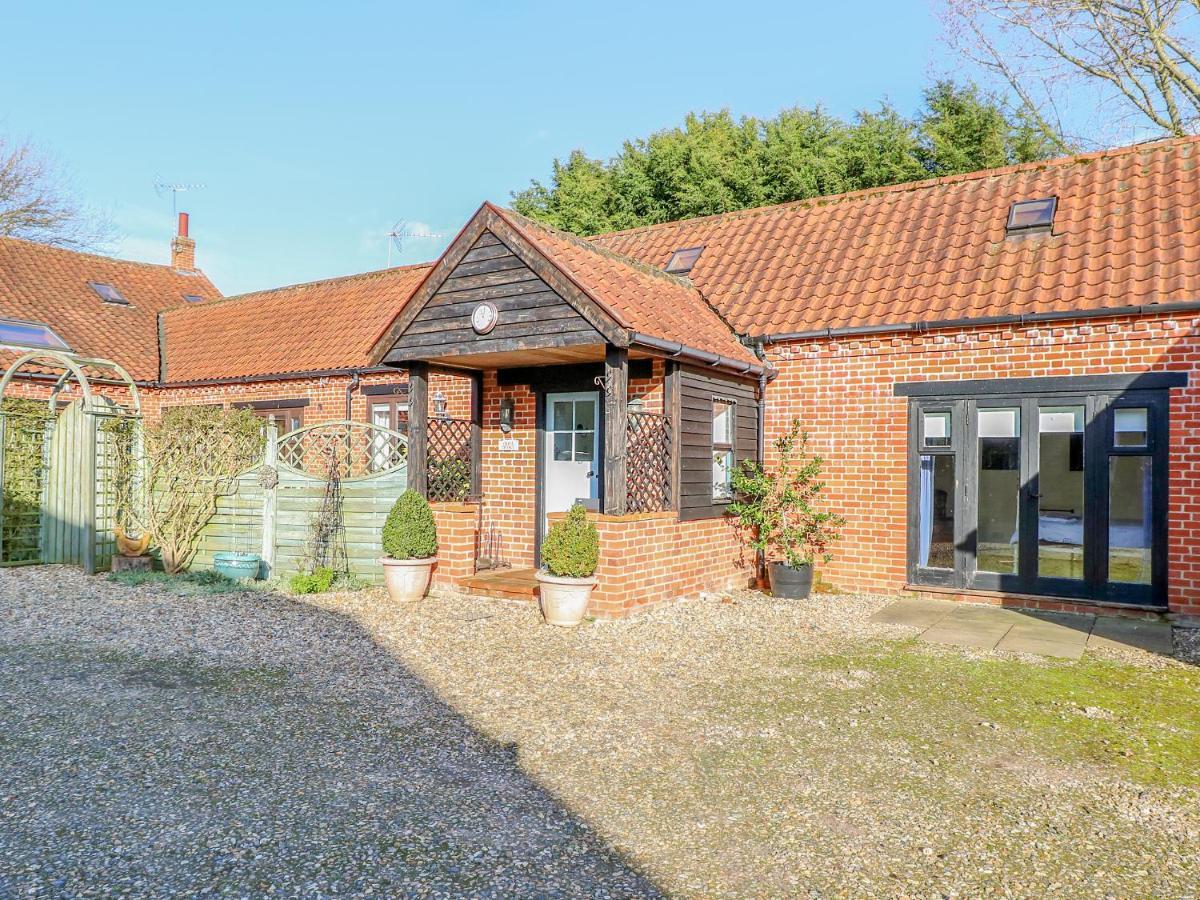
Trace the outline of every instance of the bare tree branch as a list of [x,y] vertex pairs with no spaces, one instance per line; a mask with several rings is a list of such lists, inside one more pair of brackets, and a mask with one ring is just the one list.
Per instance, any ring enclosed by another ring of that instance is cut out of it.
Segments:
[[112,225],[103,218],[84,209],[72,195],[59,172],[27,142],[13,143],[0,136],[0,236],[21,238],[51,245],[75,249],[97,250],[113,238]]
[[1090,91],[1098,94],[1110,120],[1114,118],[1135,129],[1149,125],[1167,135],[1184,136],[1200,128],[1200,0],[944,0],[948,42],[1010,89],[1022,107],[1041,124],[1052,124],[1053,110],[1072,107],[1071,101]]

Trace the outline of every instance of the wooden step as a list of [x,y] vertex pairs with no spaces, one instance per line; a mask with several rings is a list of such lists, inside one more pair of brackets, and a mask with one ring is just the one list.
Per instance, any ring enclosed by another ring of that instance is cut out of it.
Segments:
[[538,586],[533,568],[526,569],[505,569],[486,571],[462,580],[459,584],[459,589],[464,593],[481,596],[521,600],[536,600],[538,596]]

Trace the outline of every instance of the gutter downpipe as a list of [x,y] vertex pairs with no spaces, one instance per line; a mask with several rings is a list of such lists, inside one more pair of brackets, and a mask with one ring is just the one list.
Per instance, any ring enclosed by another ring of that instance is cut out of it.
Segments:
[[354,392],[360,385],[361,379],[359,370],[354,370],[351,374],[351,380],[346,389],[346,398],[345,417],[347,421],[353,421],[352,410],[352,396]]
[[[758,382],[759,404],[757,422],[757,438],[756,461],[760,469],[765,466],[765,419],[767,407],[767,390],[768,378],[765,370],[759,373]],[[757,577],[757,586],[760,587],[766,584],[767,576],[765,551],[759,549],[756,553]],[[753,349],[756,356],[761,362],[766,363],[764,346],[761,341],[753,345]]]

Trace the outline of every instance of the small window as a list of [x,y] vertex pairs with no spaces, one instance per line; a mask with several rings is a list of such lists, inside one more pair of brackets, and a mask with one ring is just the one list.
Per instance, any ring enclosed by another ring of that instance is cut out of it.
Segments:
[[1057,199],[1052,197],[1040,199],[1015,202],[1010,209],[1006,229],[1008,234],[1020,234],[1039,231],[1051,231],[1056,208]]
[[193,294],[184,294],[183,299],[189,303],[197,303],[204,302],[205,298],[199,295]]
[[121,305],[128,305],[128,301],[120,292],[116,287],[111,284],[91,281],[87,283],[99,297],[106,303]]
[[703,251],[703,247],[691,248],[675,250],[667,264],[665,271],[672,274],[684,274],[690,272],[695,265]]
[[714,398],[712,416],[713,467],[713,499],[717,502],[727,502],[733,499],[732,478],[734,463],[734,430],[736,411],[735,404],[731,401]]
[[923,447],[928,448],[949,448],[952,443],[952,413],[948,410],[925,411],[923,415],[922,429]]
[[23,322],[18,320],[0,319],[0,343],[32,348],[44,348],[68,350],[68,345],[48,326],[38,323]]
[[1149,416],[1147,407],[1137,408],[1119,408],[1114,411],[1114,429],[1113,442],[1115,447],[1146,447],[1148,443]]

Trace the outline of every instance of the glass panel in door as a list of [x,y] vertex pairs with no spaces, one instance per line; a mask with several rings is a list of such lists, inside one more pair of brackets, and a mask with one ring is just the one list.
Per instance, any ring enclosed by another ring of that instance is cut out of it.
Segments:
[[1084,431],[1085,411],[1084,405],[1039,406],[1038,425],[1039,470],[1037,503],[1038,577],[1084,580],[1085,489]]
[[1019,558],[1019,518],[1021,487],[1021,451],[1020,446],[1021,408],[1015,407],[978,408],[978,495],[976,549],[976,568],[979,572],[1013,575],[1018,574]]
[[1145,455],[1111,455],[1109,459],[1109,528],[1108,581],[1148,585],[1152,582],[1153,518],[1153,458]]

